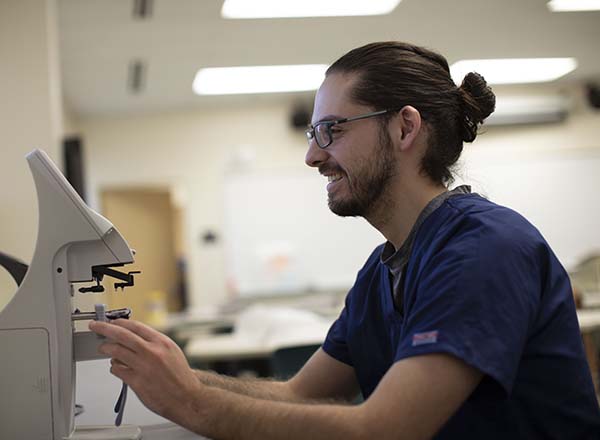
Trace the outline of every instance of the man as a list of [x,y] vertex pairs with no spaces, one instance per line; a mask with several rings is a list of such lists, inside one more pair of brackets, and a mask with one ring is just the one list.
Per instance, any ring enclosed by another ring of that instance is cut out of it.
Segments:
[[[600,439],[600,413],[583,351],[567,274],[537,230],[516,213],[482,198],[463,186],[448,192],[452,166],[462,151],[463,142],[474,141],[479,124],[494,110],[495,97],[481,76],[470,72],[458,89],[451,80],[446,59],[432,51],[399,42],[373,43],[351,51],[333,64],[316,96],[306,163],[328,178],[327,192],[331,211],[341,216],[362,216],[385,236],[388,242],[375,250],[359,273],[342,312],[322,346],[295,377],[285,382],[244,381],[190,369],[182,352],[168,338],[139,323],[117,320],[114,324],[92,323],[89,328],[113,340],[100,349],[112,357],[112,373],[127,382],[149,408],[193,431],[212,438],[392,439],[503,438]],[[360,405],[348,405],[360,389],[365,399]]]

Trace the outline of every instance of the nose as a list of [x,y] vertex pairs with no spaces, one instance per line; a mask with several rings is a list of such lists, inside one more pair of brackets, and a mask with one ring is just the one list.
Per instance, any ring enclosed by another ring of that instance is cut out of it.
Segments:
[[326,161],[329,155],[325,148],[324,150],[318,146],[314,138],[309,141],[309,145],[308,150],[305,157],[305,162],[308,166],[313,167],[319,167],[320,164]]

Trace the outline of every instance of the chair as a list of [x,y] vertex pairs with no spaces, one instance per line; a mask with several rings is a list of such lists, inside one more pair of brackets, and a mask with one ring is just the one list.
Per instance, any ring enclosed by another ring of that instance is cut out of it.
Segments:
[[1,252],[0,253],[0,266],[6,269],[16,282],[19,287],[28,269],[28,265],[17,259]]
[[281,348],[274,351],[270,358],[271,375],[276,378],[282,380],[288,379],[295,375],[315,352],[320,348],[321,344],[311,344],[309,345],[304,345]]

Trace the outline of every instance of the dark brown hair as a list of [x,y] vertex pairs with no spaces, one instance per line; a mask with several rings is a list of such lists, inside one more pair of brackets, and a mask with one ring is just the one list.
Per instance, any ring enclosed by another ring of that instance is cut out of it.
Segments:
[[[476,138],[479,125],[495,110],[495,95],[482,76],[473,72],[466,75],[460,87],[456,86],[451,77],[447,60],[441,55],[425,48],[401,42],[376,42],[354,49],[343,56],[329,67],[327,75],[334,73],[357,73],[359,78],[352,92],[352,98],[358,103],[369,106],[376,110],[400,108],[409,104],[418,110],[429,131],[428,146],[421,163],[421,170],[436,183],[447,184],[453,180],[451,168],[459,158],[463,148],[463,142],[473,142]],[[384,118],[385,123],[390,118]]]

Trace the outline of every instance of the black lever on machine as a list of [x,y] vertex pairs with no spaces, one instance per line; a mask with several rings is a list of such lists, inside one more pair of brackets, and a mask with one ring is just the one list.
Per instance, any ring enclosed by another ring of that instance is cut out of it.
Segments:
[[138,274],[142,271],[131,271],[127,273],[123,273],[106,266],[92,266],[92,276],[96,282],[96,286],[86,287],[80,288],[78,292],[85,293],[91,292],[96,293],[100,293],[104,292],[104,287],[100,283],[104,276],[106,275],[110,277],[124,281],[124,282],[114,284],[115,289],[116,289],[134,286],[134,274]]
[[91,293],[89,292],[96,293],[101,293],[105,291],[104,287],[100,284],[100,280],[96,278],[96,284],[95,286],[85,287],[80,288],[79,291],[81,293]]

